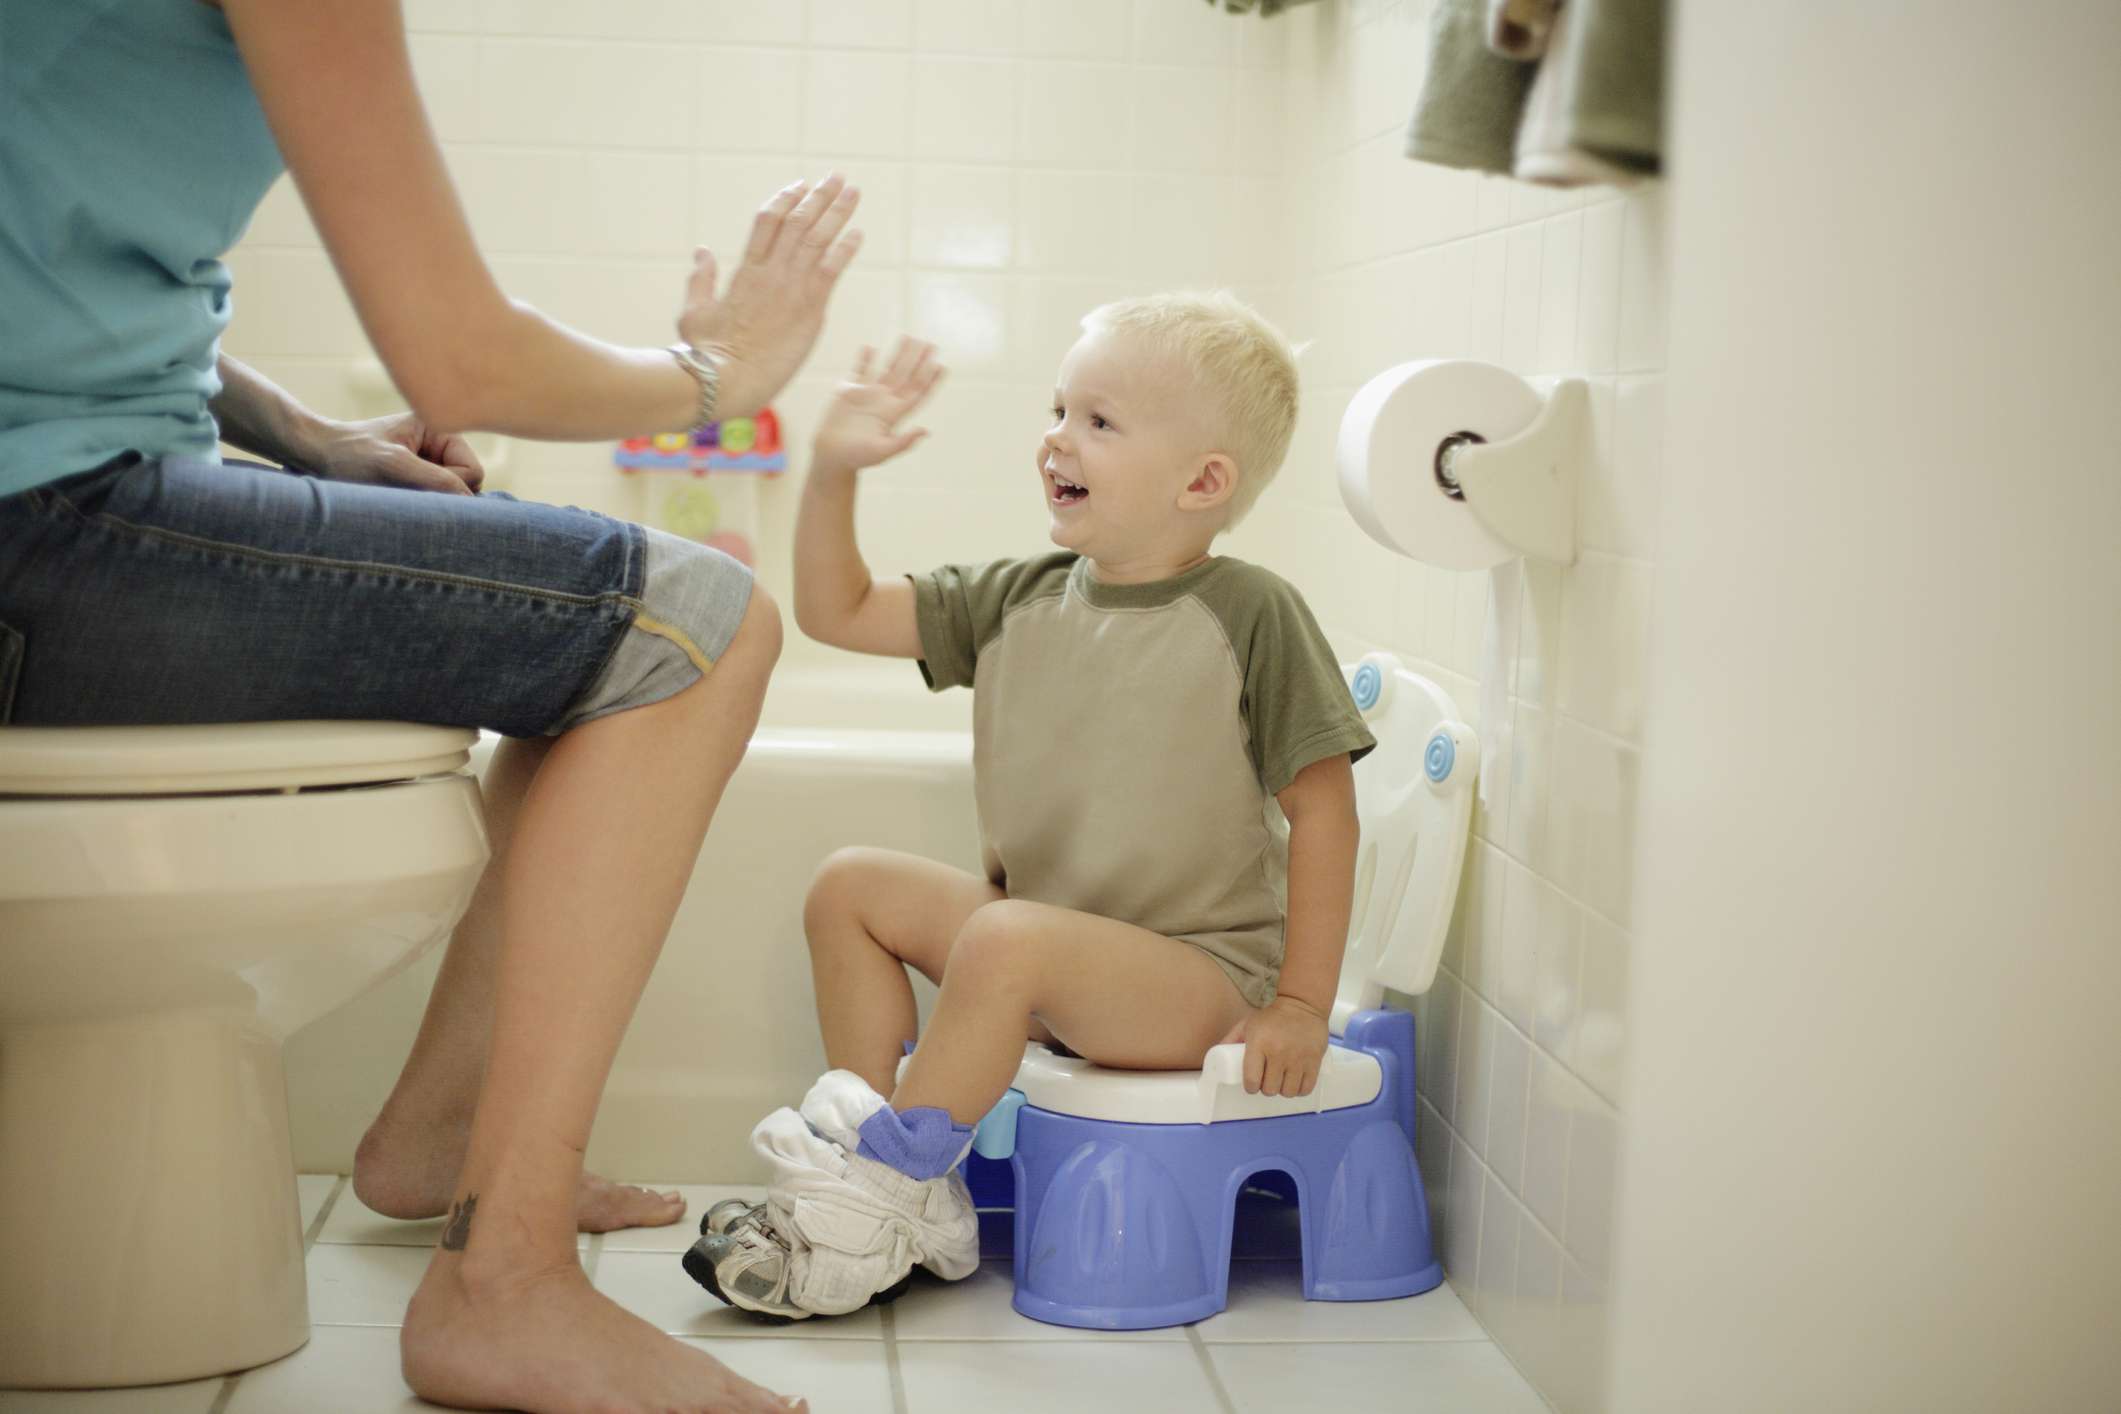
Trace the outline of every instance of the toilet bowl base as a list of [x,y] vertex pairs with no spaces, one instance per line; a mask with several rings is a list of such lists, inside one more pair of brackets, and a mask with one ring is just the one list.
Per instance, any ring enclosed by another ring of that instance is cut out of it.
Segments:
[[8,1274],[0,1289],[0,1387],[105,1387],[193,1379],[263,1364],[302,1346],[310,1330],[280,1039],[249,1015],[229,1010],[0,1027],[0,1263]]

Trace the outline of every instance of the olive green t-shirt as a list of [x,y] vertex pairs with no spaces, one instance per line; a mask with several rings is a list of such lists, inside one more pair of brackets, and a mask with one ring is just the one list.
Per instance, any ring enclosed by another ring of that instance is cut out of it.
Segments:
[[1199,946],[1221,965],[1253,1006],[1271,1001],[1283,956],[1287,885],[1287,825],[1275,798],[1306,765],[1338,753],[1360,759],[1375,743],[1350,695],[1333,652],[1296,589],[1268,570],[1230,557],[1214,557],[1171,579],[1133,586],[1100,582],[1082,557],[1066,552],[913,575],[924,675],[932,688],[974,687],[975,784],[987,874],[1010,895],[1112,918]]

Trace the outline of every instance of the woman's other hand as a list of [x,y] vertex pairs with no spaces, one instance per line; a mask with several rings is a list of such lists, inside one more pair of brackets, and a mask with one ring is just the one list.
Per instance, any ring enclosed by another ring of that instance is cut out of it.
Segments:
[[830,292],[860,245],[860,232],[845,230],[859,200],[859,191],[835,172],[814,188],[799,180],[774,195],[759,210],[743,260],[720,297],[716,297],[716,258],[704,247],[698,248],[678,324],[679,336],[694,347],[717,355],[721,365],[719,412],[724,418],[756,414],[789,381],[817,341]]
[[478,492],[485,470],[464,436],[433,432],[417,415],[407,412],[363,421],[329,423],[319,436],[311,463],[300,468],[325,479],[466,495]]

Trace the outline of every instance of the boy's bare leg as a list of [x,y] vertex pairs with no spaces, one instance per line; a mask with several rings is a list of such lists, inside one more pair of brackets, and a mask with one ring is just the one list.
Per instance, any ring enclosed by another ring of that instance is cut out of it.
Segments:
[[501,887],[502,932],[490,1053],[448,1227],[407,1312],[400,1339],[404,1376],[415,1391],[438,1404],[533,1411],[769,1411],[788,1407],[708,1356],[667,1337],[591,1288],[576,1257],[575,1214],[582,1155],[613,1056],[684,891],[710,817],[751,733],[781,638],[773,602],[756,589],[742,628],[711,674],[668,700],[601,718],[564,734],[540,764],[522,804]]
[[979,875],[897,851],[858,847],[839,850],[822,865],[805,900],[804,923],[811,956],[815,1000],[829,1067],[855,1072],[881,1095],[891,1095],[903,1043],[916,1037],[917,1011],[907,965],[940,984],[953,942],[966,921],[978,908],[1003,898],[1003,891]]
[[[392,1093],[356,1151],[353,1178],[354,1193],[372,1210],[405,1220],[438,1216],[448,1211],[481,1088],[491,1036],[501,943],[502,895],[520,810],[535,774],[557,738],[509,739],[499,747],[481,785],[491,856],[466,913],[454,931],[432,989],[414,1045]],[[591,1232],[674,1223],[683,1215],[683,1199],[584,1173],[576,1200],[577,1226]]]
[[1250,1009],[1224,971],[1202,951],[1128,924],[1044,904],[1005,899],[980,907],[968,917],[952,943],[940,997],[902,1083],[889,1094],[895,1110],[941,1107],[959,1124],[975,1124],[996,1103],[1017,1072],[1028,1025],[1040,1020],[1067,1046],[1100,1065],[1146,1069],[1194,1068]]

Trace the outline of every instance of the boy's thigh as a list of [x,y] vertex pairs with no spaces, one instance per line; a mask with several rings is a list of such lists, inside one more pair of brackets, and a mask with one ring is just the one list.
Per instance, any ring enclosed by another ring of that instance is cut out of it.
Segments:
[[856,847],[840,851],[828,862],[814,896],[823,896],[826,906],[848,911],[881,947],[940,985],[953,943],[968,919],[981,907],[1004,898],[1004,891],[982,876],[918,856],[880,848]]
[[1097,1064],[1119,1068],[1182,1069],[1198,1067],[1207,1049],[1217,1044],[1251,1009],[1227,973],[1204,949],[1119,921],[1048,904],[1015,901],[1004,916],[1002,926],[1017,933],[1010,943],[1032,949],[1039,976],[1037,1016],[1065,1046]]

